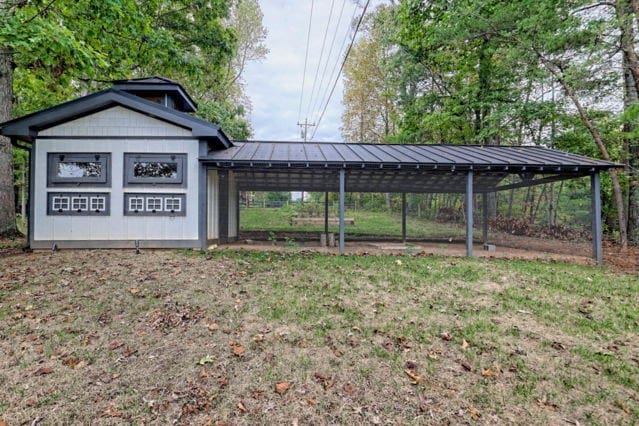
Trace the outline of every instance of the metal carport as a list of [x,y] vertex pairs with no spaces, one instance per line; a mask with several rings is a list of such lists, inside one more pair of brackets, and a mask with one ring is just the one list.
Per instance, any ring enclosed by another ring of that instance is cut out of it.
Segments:
[[[358,144],[346,143],[247,141],[234,143],[232,147],[222,150],[212,150],[199,158],[204,167],[233,171],[238,191],[298,191],[339,192],[340,207],[339,246],[341,254],[344,250],[344,192],[449,193],[464,193],[466,201],[466,250],[468,257],[473,255],[473,196],[477,193],[484,194],[519,187],[524,187],[568,179],[591,176],[593,256],[599,265],[602,261],[602,237],[600,183],[600,172],[623,166],[619,164],[537,146],[430,145],[394,144]],[[521,180],[513,184],[501,184],[508,175],[516,175]]]

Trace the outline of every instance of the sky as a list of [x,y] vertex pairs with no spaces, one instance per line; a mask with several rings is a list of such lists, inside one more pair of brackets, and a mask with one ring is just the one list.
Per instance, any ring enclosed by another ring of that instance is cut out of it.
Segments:
[[[334,81],[341,62],[339,49],[343,46],[344,51],[350,42],[351,30],[350,23],[352,17],[358,18],[363,10],[352,0],[314,0],[309,53],[300,115],[300,98],[302,90],[307,39],[311,9],[311,0],[259,0],[263,15],[263,24],[268,32],[266,43],[270,51],[265,59],[247,65],[244,76],[245,90],[252,103],[252,109],[249,115],[254,134],[253,140],[301,140],[300,129],[297,123],[306,119],[311,123],[319,123],[318,129],[310,128],[309,135],[315,130],[314,141],[342,141],[340,130],[341,123],[343,86],[341,76],[320,123],[319,117],[327,95]],[[384,0],[372,0],[368,10],[372,10]],[[328,32],[329,16],[332,16]],[[343,6],[341,21],[339,18]]]

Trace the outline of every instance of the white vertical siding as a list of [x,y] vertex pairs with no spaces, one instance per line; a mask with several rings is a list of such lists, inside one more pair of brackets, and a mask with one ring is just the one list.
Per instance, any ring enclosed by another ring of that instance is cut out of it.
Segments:
[[[88,137],[79,139],[38,139],[35,144],[34,209],[34,231],[33,236],[35,241],[90,240],[198,240],[198,141],[193,139],[92,139]],[[47,156],[49,152],[111,153],[111,187],[57,187],[47,188]],[[125,152],[146,153],[187,153],[187,188],[165,186],[161,187],[147,186],[123,187],[123,158]],[[138,120],[145,132],[155,125],[164,130],[155,132],[155,136],[182,137],[185,130],[119,107],[108,110],[48,129],[49,136],[59,134],[63,130],[81,137],[83,133],[95,136],[113,136],[113,126],[120,126],[128,134],[139,133]],[[47,192],[72,192],[110,192],[110,216],[47,216]],[[173,193],[186,194],[186,216],[143,216],[138,217],[124,216],[123,198],[126,192]],[[100,126],[96,126],[91,117],[96,118]],[[103,124],[108,116],[110,125]],[[117,122],[114,118],[120,117],[121,121]],[[98,134],[100,129],[107,133]],[[88,125],[82,129],[81,123]]]

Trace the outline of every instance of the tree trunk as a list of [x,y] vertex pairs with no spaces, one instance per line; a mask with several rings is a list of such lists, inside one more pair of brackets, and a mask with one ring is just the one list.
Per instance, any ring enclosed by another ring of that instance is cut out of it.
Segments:
[[[635,36],[633,27],[634,15],[637,11],[638,1],[620,0],[615,3],[615,9],[620,27],[620,45],[623,53],[622,57],[624,82],[624,111],[639,103],[639,62],[634,45]],[[624,143],[627,156],[627,164],[629,172],[628,203],[628,215],[627,219],[628,239],[633,243],[639,243],[639,176],[637,171],[639,167],[639,142],[635,139],[626,137]],[[629,121],[624,123],[624,132],[628,134],[634,130],[632,125]]]
[[[13,181],[12,152],[12,147],[10,139],[0,135],[0,235],[8,235],[15,234],[16,230],[15,203],[15,197]],[[13,94],[12,90],[13,76],[13,56],[10,48],[0,47],[0,123],[12,119],[12,108]],[[0,0],[0,6],[4,6],[4,1]]]
[[[540,52],[536,52],[544,66],[557,80],[564,90],[569,99],[572,101],[579,114],[581,121],[589,132],[605,160],[610,161],[611,159],[607,149],[599,132],[590,118],[588,113],[581,103],[576,93],[571,85],[565,79],[562,72],[547,60]],[[627,231],[627,223],[625,217],[625,206],[621,186],[618,178],[616,169],[610,169],[610,175],[612,183],[616,207],[618,215],[618,223],[620,235],[620,243],[623,248],[627,248],[628,244]]]

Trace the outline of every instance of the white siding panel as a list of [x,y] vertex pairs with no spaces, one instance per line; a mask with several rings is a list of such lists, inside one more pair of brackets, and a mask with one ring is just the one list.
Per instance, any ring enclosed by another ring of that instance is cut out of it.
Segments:
[[[102,139],[98,140],[86,139],[40,139],[35,142],[34,211],[34,240],[142,240],[151,239],[196,240],[198,236],[198,178],[199,156],[198,142],[192,139],[178,140],[143,140]],[[111,188],[97,187],[65,187],[47,188],[47,156],[48,152],[76,152],[80,153],[111,152]],[[123,157],[125,152],[180,153],[187,153],[187,188],[161,187],[149,186],[123,187]],[[46,213],[47,191],[74,192],[110,192],[110,216],[48,216]],[[186,216],[136,217],[124,216],[123,198],[125,192],[173,193],[186,194]]]
[[177,136],[188,137],[192,135],[191,131],[120,106],[116,106],[111,108],[52,127],[41,131],[39,135],[46,136],[158,136]]

